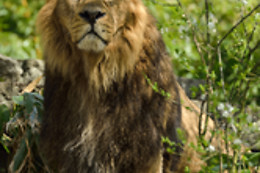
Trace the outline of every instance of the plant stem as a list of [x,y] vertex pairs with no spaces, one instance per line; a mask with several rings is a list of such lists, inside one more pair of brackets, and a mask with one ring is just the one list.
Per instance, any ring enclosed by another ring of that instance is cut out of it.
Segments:
[[222,37],[218,43],[217,47],[219,47],[222,43],[234,30],[235,29],[242,23],[245,21],[243,20],[245,20],[253,14],[251,13],[253,13],[260,7],[260,3],[254,7],[250,12],[239,20],[226,34]]

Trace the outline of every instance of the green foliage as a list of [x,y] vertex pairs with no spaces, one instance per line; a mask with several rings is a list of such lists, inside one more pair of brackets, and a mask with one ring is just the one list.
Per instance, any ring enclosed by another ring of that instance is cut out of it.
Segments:
[[147,82],[156,93],[158,93],[163,96],[167,99],[168,99],[172,96],[171,95],[170,93],[166,91],[161,88],[160,89],[157,82],[155,82],[153,83],[149,77],[148,79],[148,76],[144,74],[144,76]]
[[176,149],[181,148],[186,144],[186,137],[183,131],[179,128],[176,129],[177,131],[178,138],[181,140],[181,143],[175,143],[175,142],[170,140],[168,137],[163,137],[162,135],[161,140],[164,146],[166,146],[166,151],[169,153],[174,154],[176,151]]
[[[259,169],[260,162],[259,153],[248,153],[246,148],[241,148],[242,145],[247,147],[246,137],[248,133],[253,134],[260,134],[259,127],[257,131],[254,126],[254,120],[260,120],[259,114],[254,115],[247,110],[254,110],[259,113],[260,98],[259,96],[260,90],[260,7],[258,0],[245,0],[241,1],[227,0],[228,1],[214,0],[195,1],[187,0],[143,0],[151,12],[157,19],[159,27],[169,52],[173,58],[173,62],[177,75],[194,78],[205,79],[206,83],[193,91],[200,90],[205,96],[205,101],[207,104],[206,112],[207,116],[214,119],[216,128],[212,133],[217,138],[226,142],[223,147],[228,151],[226,152],[212,146],[212,141],[206,140],[204,131],[199,133],[199,145],[190,144],[191,147],[203,154],[203,158],[207,164],[202,170],[202,172],[222,172],[226,169],[230,172],[251,172],[249,166],[255,170]],[[163,141],[171,145],[173,144],[165,139]],[[157,87],[153,87],[155,91]],[[156,81],[151,82],[156,84]],[[186,172],[189,172],[188,167]]]
[[[196,36],[197,41],[202,47],[206,47],[200,51],[206,51],[212,47],[207,47],[207,31],[210,35],[210,44],[214,47],[218,42],[235,23],[237,21],[255,6],[258,4],[257,0],[241,1],[228,0],[224,1],[219,0],[209,1],[209,16],[208,27],[205,18],[205,2],[201,1],[181,0],[183,1],[171,0],[144,0],[145,3],[149,8],[151,12],[156,18],[158,22],[158,26],[162,33],[169,52],[172,55],[177,74],[181,76],[201,78],[206,77],[206,67],[202,65],[200,54],[197,49],[194,39],[194,33]],[[222,57],[223,60],[228,60],[224,64],[231,67],[234,62],[230,60],[235,58],[233,55],[229,56],[224,52],[228,51],[235,52],[234,48],[238,49],[242,47],[237,42],[239,41],[246,42],[245,34],[243,34],[245,26],[248,33],[255,27],[255,35],[252,40],[251,46],[258,41],[259,35],[259,26],[256,28],[256,22],[259,22],[259,16],[256,11],[247,21],[236,29],[236,34],[231,35],[225,40],[223,53],[225,53]],[[256,53],[259,57],[260,53],[259,49]],[[208,61],[207,56],[205,56],[206,62]],[[225,70],[232,70],[230,67]],[[247,2],[246,6],[243,2]],[[235,38],[238,41],[234,41]]]
[[36,93],[26,93],[21,96],[13,97],[14,107],[11,113],[6,107],[0,107],[0,117],[5,117],[0,123],[1,125],[6,124],[6,130],[1,133],[2,139],[9,139],[7,140],[1,140],[2,145],[5,146],[7,152],[9,152],[9,148],[15,151],[12,159],[10,163],[10,167],[13,172],[19,172],[23,171],[28,172],[39,172],[39,170],[44,170],[43,165],[38,148],[38,141],[39,129],[41,121],[43,110],[43,97]]
[[36,35],[35,28],[35,22],[37,14],[39,9],[43,4],[44,0],[10,0],[6,1],[4,0],[0,0],[0,54],[4,54],[11,57],[19,59],[37,58],[41,57],[39,46],[39,39]]
[[10,114],[10,111],[7,106],[4,105],[0,105],[0,134],[2,137],[2,132],[3,134],[2,129],[4,128],[3,126],[7,121],[8,123],[10,116],[9,118]]
[[5,144],[7,140],[8,142],[8,139],[6,135],[4,134],[4,130],[3,130],[5,126],[5,124],[9,121],[10,117],[10,111],[7,106],[3,105],[0,105],[0,145],[2,145],[6,152],[9,153],[10,153],[10,152],[7,146]]
[[176,147],[177,144],[169,139],[168,137],[162,137],[162,142],[163,144],[167,144],[168,146],[166,149],[167,152],[173,154],[175,153],[176,149],[177,145]]

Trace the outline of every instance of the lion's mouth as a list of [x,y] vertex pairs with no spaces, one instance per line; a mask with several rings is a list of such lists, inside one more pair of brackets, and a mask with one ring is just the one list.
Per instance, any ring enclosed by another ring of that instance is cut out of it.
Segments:
[[78,45],[86,36],[91,34],[94,35],[99,39],[106,45],[108,44],[108,41],[104,39],[92,29],[92,30],[85,33],[77,42]]

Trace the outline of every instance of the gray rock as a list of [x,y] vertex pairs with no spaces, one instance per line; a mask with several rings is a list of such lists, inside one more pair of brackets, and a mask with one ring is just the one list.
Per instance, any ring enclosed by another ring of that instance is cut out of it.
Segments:
[[[177,79],[182,88],[186,91],[185,92],[189,98],[195,99],[198,100],[202,100],[204,99],[204,95],[203,94],[199,88],[199,85],[204,85],[206,81],[198,79],[194,79],[184,78],[178,77]],[[196,95],[194,96],[192,95],[193,89],[197,90],[195,91]]]
[[31,60],[20,61],[21,66],[23,70],[22,79],[23,79],[23,83],[28,83],[42,75],[44,70],[44,62],[40,60],[34,59],[29,59]]
[[[42,76],[44,69],[44,62],[40,60],[33,59],[27,60],[17,60],[1,55],[0,56],[0,104],[4,104],[10,107],[12,102],[12,96],[15,96],[20,95],[22,90],[31,82],[35,79],[41,76]],[[37,87],[42,88],[43,84],[43,81],[41,81],[39,86]]]
[[16,60],[10,58],[2,55],[0,53],[0,78],[3,80],[18,80],[20,77],[23,71],[19,64]]

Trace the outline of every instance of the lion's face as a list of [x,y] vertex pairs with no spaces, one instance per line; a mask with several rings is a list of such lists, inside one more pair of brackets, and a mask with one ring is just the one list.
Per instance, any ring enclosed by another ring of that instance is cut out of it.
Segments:
[[43,7],[39,13],[37,23],[39,33],[41,34],[44,53],[47,68],[54,73],[59,72],[65,77],[69,77],[72,81],[78,76],[83,74],[89,80],[89,84],[94,88],[107,88],[116,80],[120,80],[124,77],[126,73],[133,71],[135,65],[139,58],[138,56],[142,49],[144,40],[144,34],[147,27],[149,16],[141,0],[47,0],[47,2]]
[[99,52],[104,50],[109,44],[115,38],[122,28],[125,22],[127,14],[119,9],[124,9],[123,5],[125,0],[60,0],[58,7],[58,13],[62,23],[66,28],[67,32],[69,32],[70,38],[73,43],[77,45],[78,48],[82,50],[89,51]]

